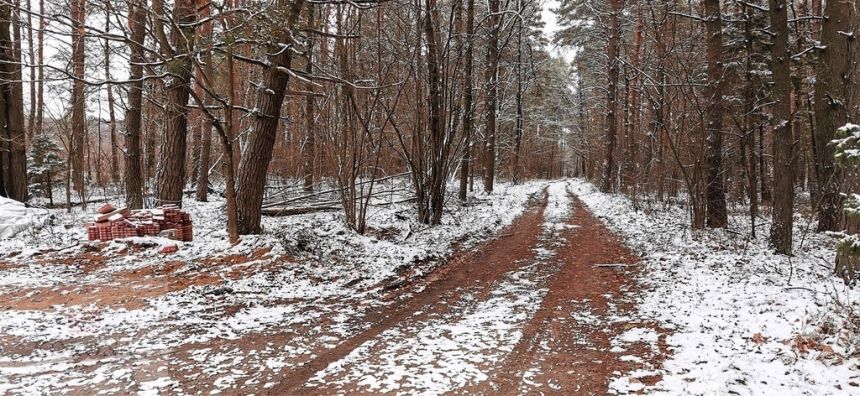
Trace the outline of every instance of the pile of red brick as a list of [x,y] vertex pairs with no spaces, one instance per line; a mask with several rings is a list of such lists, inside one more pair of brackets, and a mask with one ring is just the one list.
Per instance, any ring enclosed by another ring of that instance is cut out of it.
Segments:
[[154,209],[136,210],[129,210],[125,208],[117,208],[109,203],[100,207],[94,222],[85,224],[89,240],[93,241],[98,240],[103,241],[140,236],[160,236],[176,240],[189,242],[193,240],[193,228],[190,214],[181,210],[175,206],[165,206]]

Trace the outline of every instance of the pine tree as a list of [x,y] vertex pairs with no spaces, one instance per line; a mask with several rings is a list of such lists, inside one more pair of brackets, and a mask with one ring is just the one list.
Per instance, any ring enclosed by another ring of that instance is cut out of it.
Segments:
[[[834,234],[840,240],[837,246],[836,269],[837,275],[841,276],[846,283],[852,284],[857,280],[860,267],[860,234],[857,226],[860,222],[860,193],[844,194],[843,207],[843,214],[846,218],[847,230]],[[855,165],[860,163],[860,125],[848,123],[836,131],[836,139],[832,141],[835,152],[834,156],[837,163],[844,165]]]
[[49,204],[53,206],[53,198],[52,193],[53,185],[53,181],[57,174],[61,172],[65,166],[59,154],[61,149],[57,143],[48,135],[44,133],[38,133],[32,139],[28,152],[28,156],[27,160],[29,164],[28,171],[31,184],[29,188],[34,195],[49,199]]

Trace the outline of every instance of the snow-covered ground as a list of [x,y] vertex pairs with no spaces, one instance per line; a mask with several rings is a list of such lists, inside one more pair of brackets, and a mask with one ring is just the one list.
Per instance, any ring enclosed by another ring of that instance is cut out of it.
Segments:
[[[0,240],[0,393],[36,394],[74,392],[145,393],[178,392],[180,386],[229,391],[244,386],[265,386],[283,370],[302,364],[317,353],[366,328],[360,317],[368,310],[395,302],[375,299],[386,287],[429,271],[454,250],[455,244],[468,247],[511,223],[523,211],[527,201],[545,188],[545,181],[515,186],[501,185],[493,196],[477,195],[470,206],[449,205],[441,226],[429,227],[416,222],[413,205],[403,203],[373,207],[368,215],[369,233],[363,236],[347,230],[339,213],[323,213],[264,219],[265,235],[244,238],[240,244],[231,247],[224,232],[223,201],[204,203],[185,200],[195,224],[195,242],[179,244],[179,252],[165,256],[157,247],[137,250],[129,240],[103,244],[86,243],[82,225],[92,214],[54,210],[54,225],[25,232],[14,239]],[[155,245],[175,243],[167,240],[150,239]],[[186,384],[177,383],[177,376],[190,376]],[[246,337],[267,332],[267,337]]]
[[[810,232],[807,221],[798,217],[794,258],[775,255],[766,247],[767,226],[760,227],[758,239],[749,239],[744,215],[732,217],[730,230],[690,232],[687,213],[681,207],[634,204],[622,196],[598,193],[589,183],[576,180],[566,183],[533,182],[520,186],[501,185],[493,196],[478,195],[470,206],[450,205],[439,227],[420,225],[409,202],[374,206],[368,216],[369,232],[364,237],[346,229],[338,212],[263,219],[266,233],[231,247],[224,232],[223,201],[208,203],[186,202],[195,222],[195,242],[179,244],[179,252],[165,256],[157,246],[176,242],[159,239],[147,240],[157,247],[138,249],[129,240],[98,244],[84,242],[83,224],[92,214],[52,210],[54,223],[0,242],[0,394],[93,393],[235,393],[244,388],[267,389],[292,370],[370,328],[366,314],[410,299],[410,292],[388,299],[386,290],[432,270],[458,246],[468,248],[510,224],[523,210],[527,201],[549,187],[541,234],[530,261],[524,261],[488,288],[481,299],[476,291],[462,290],[463,300],[438,313],[418,312],[384,331],[312,376],[310,383],[337,387],[340,380],[365,391],[442,393],[481,382],[492,365],[507,359],[547,293],[546,283],[560,263],[555,256],[572,212],[567,190],[575,192],[588,208],[644,258],[638,312],[626,319],[649,326],[632,326],[613,339],[610,352],[627,359],[638,359],[632,349],[643,342],[656,352],[664,338],[671,351],[663,365],[615,375],[610,386],[614,393],[784,395],[860,394],[857,319],[859,292],[847,288],[832,273],[834,243],[826,236]],[[579,322],[593,321],[586,311],[569,313]],[[651,387],[641,378],[662,377]]]
[[[815,395],[860,394],[860,363],[856,322],[860,307],[860,291],[848,289],[839,278],[833,276],[834,244],[829,237],[809,231],[808,222],[798,217],[796,223],[794,257],[775,255],[767,247],[768,226],[759,227],[759,238],[750,241],[743,216],[732,218],[732,231],[690,231],[687,213],[679,207],[655,208],[647,213],[622,196],[600,193],[588,182],[574,181],[573,189],[590,209],[644,258],[643,283],[648,286],[639,303],[640,315],[663,323],[672,333],[666,340],[674,352],[664,364],[661,382],[644,390],[656,394]],[[634,373],[614,379],[612,386],[617,393],[643,390],[644,385],[635,377],[654,373]],[[634,340],[657,342],[656,333],[627,334],[617,341],[619,345]]]

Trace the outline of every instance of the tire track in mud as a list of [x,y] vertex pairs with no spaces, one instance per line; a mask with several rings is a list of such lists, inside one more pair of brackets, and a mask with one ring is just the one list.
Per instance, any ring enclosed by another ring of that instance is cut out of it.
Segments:
[[[667,353],[664,332],[656,325],[635,319],[635,296],[640,287],[636,281],[638,258],[573,196],[574,210],[569,223],[578,227],[567,235],[567,242],[557,253],[562,266],[549,285],[549,291],[543,300],[540,309],[524,328],[523,337],[507,360],[491,373],[487,381],[470,389],[468,393],[514,395],[518,394],[601,395],[609,393],[610,381],[619,374],[640,370],[646,373],[658,367]],[[658,348],[643,342],[634,342],[622,349],[615,340],[629,329],[649,329],[659,333]],[[645,384],[654,384],[660,375],[642,375],[638,380]]]

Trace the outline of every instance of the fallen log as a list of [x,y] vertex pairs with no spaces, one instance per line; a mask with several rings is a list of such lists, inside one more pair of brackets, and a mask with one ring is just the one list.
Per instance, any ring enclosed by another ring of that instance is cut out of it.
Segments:
[[[283,199],[279,201],[268,202],[264,202],[263,208],[267,208],[277,206],[284,205],[288,203],[301,201],[318,196],[328,194],[337,193],[341,192],[341,188],[334,188],[326,190],[314,192],[299,196],[287,199]],[[357,181],[356,186],[371,183],[379,183],[391,179],[411,174],[408,171],[403,173],[389,176],[377,179],[358,182]],[[389,193],[393,191],[383,191],[381,192],[375,192],[371,195]],[[356,199],[361,199],[361,197],[357,197]],[[395,192],[402,189],[398,189]]]
[[276,217],[298,215],[311,213],[342,210],[342,206],[315,206],[311,207],[286,208],[278,207],[263,208],[261,212],[266,216]]

